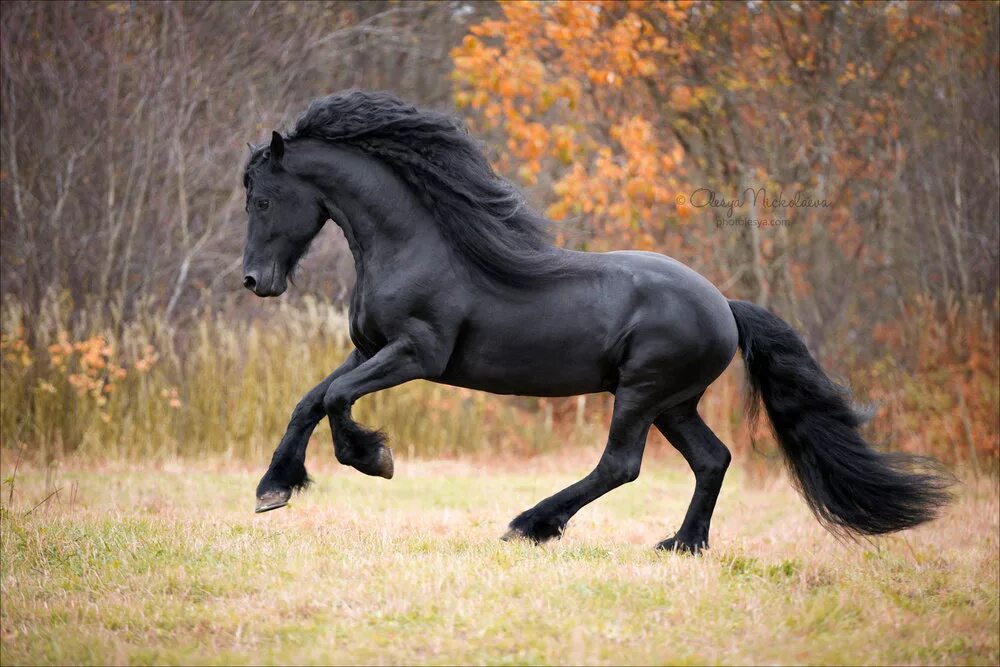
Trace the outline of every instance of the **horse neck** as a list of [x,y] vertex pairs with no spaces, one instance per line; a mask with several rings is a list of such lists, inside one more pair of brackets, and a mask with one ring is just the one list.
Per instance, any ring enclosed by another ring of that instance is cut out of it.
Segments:
[[448,247],[431,215],[406,185],[384,164],[358,150],[313,140],[304,140],[296,171],[313,183],[320,192],[331,219],[342,229],[354,258],[358,275],[367,270],[383,268],[392,271],[404,255],[408,261],[439,262]]

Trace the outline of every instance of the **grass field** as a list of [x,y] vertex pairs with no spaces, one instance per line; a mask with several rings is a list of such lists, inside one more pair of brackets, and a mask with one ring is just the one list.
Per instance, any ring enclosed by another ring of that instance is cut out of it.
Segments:
[[720,499],[710,554],[700,558],[654,553],[650,547],[680,524],[692,485],[690,474],[661,461],[648,461],[641,478],[580,512],[561,541],[540,547],[497,541],[512,516],[585,473],[598,453],[587,450],[574,457],[549,457],[505,465],[400,460],[393,481],[374,479],[332,464],[312,463],[316,485],[285,509],[255,516],[253,491],[260,469],[200,465],[201,473],[181,463],[142,468],[70,466],[49,470],[20,466],[10,493],[11,457],[5,456],[2,521],[2,664],[49,663],[842,663],[996,664],[998,660],[998,496],[996,482],[966,482],[943,520],[910,532],[872,542],[841,544],[820,528],[783,478],[751,485],[734,469]]

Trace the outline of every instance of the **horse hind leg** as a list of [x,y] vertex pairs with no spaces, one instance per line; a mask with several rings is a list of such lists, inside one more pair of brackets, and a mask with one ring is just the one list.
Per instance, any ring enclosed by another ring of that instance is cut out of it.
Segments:
[[616,393],[614,410],[606,448],[597,466],[583,479],[539,503],[514,519],[503,539],[523,538],[538,543],[561,537],[567,523],[582,507],[617,487],[635,480],[639,475],[646,437],[656,410],[650,408],[651,398],[644,393],[620,388]]
[[715,435],[696,412],[697,400],[659,416],[653,423],[667,439],[685,458],[695,475],[695,490],[681,527],[674,536],[659,543],[657,549],[696,554],[708,548],[710,524],[726,471],[731,460],[731,455],[728,449]]

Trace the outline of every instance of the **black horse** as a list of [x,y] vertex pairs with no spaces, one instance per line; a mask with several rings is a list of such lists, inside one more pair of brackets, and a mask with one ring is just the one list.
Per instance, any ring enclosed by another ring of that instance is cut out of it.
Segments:
[[638,477],[648,430],[654,424],[690,464],[696,479],[694,495],[679,531],[657,547],[695,552],[708,546],[710,521],[731,454],[696,412],[701,396],[741,348],[754,400],[760,396],[800,490],[820,521],[835,531],[875,535],[910,527],[933,518],[947,497],[945,476],[930,470],[910,472],[914,457],[873,451],[856,431],[862,421],[845,391],[825,375],[794,331],[778,317],[750,303],[727,300],[708,280],[672,258],[648,252],[585,253],[554,247],[546,234],[546,221],[526,207],[513,185],[496,175],[460,122],[445,114],[413,108],[388,94],[352,91],[314,101],[286,138],[275,132],[269,145],[252,148],[244,178],[249,225],[244,257],[245,287],[262,297],[283,294],[290,273],[327,220],[333,220],[344,232],[355,262],[357,278],[350,305],[350,336],[357,349],[301,400],[257,490],[257,513],[279,508],[308,481],[304,461],[310,433],[324,416],[329,417],[337,460],[369,475],[392,478],[394,461],[382,435],[352,421],[351,405],[362,396],[418,378],[502,394],[561,396],[610,391],[616,396],[606,450],[591,474],[514,518],[507,535],[539,542],[560,536],[570,518],[589,502]]

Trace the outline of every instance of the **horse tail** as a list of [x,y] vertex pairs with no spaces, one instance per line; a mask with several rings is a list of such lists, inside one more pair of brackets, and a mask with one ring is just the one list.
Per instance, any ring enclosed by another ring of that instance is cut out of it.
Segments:
[[810,354],[802,340],[788,324],[765,309],[744,301],[729,301],[738,328],[739,344],[747,369],[749,391],[748,414],[754,418],[761,400],[797,487],[818,520],[835,534],[877,535],[909,528],[935,518],[950,498],[948,488],[954,480],[932,459],[899,453],[879,452],[868,445],[857,430],[868,418],[852,407],[848,390],[832,381]]

